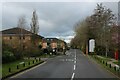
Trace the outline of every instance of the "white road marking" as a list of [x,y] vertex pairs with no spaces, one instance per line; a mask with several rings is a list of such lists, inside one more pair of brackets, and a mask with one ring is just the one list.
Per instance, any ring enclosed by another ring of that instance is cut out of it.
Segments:
[[74,65],[74,71],[76,69],[76,65]]
[[[74,72],[76,68],[76,49],[75,51],[75,56],[74,60],[75,58],[74,65]],[[74,79],[75,73],[73,73],[71,79],[72,80]]]
[[67,61],[65,62],[69,61],[67,62],[73,62],[75,60],[71,59],[60,59],[60,61]]
[[76,64],[76,61],[73,62]]
[[76,62],[76,58],[74,58],[75,60]]
[[76,49],[75,51],[75,61],[76,59]]
[[72,80],[74,79],[75,72],[74,74],[73,72],[71,79]]

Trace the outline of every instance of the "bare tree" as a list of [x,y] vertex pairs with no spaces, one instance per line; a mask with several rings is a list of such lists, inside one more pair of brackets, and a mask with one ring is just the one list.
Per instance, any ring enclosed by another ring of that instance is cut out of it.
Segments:
[[26,29],[27,28],[25,16],[23,14],[21,17],[20,15],[17,26],[18,27],[22,29]]
[[31,26],[31,32],[35,34],[38,34],[39,28],[38,17],[35,10],[34,12],[33,10],[32,18],[30,26]]
[[23,43],[23,38],[24,36],[23,29],[27,29],[26,25],[27,27],[26,22],[26,20],[24,15],[23,15],[21,16],[20,16],[18,20],[17,27],[20,28],[19,31],[19,36],[20,40],[18,49],[21,55],[21,53],[23,53],[24,46]]

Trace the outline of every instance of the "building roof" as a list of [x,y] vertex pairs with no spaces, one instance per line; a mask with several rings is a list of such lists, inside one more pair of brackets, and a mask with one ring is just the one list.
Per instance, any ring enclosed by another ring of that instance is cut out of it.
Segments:
[[49,42],[53,41],[58,42],[62,42],[66,43],[66,42],[57,38],[45,38],[43,39],[45,42]]
[[20,33],[25,34],[31,34],[31,32],[21,28],[16,27],[14,28],[7,29],[2,31],[2,34],[22,34]]
[[[26,35],[30,35],[34,34],[32,33],[31,32],[21,28],[16,27],[14,28],[7,29],[2,31],[2,35],[21,35],[22,34]],[[45,37],[35,34],[34,35],[38,36],[37,37],[43,38]]]

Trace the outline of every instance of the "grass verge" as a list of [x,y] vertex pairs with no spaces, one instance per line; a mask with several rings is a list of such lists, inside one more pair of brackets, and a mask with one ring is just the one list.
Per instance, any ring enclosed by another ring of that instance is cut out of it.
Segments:
[[93,59],[104,68],[110,71],[111,72],[115,75],[119,77],[120,79],[120,71],[118,70],[116,70],[116,68],[111,66],[111,64],[107,64],[106,62],[110,60],[102,59],[98,58],[100,59],[96,58],[95,57],[93,54],[92,56],[89,56]]
[[42,61],[38,59],[22,59],[24,60],[20,60],[13,62],[5,64],[2,65],[2,79],[4,79],[13,75],[20,72],[30,68],[39,64],[43,62],[44,61]]

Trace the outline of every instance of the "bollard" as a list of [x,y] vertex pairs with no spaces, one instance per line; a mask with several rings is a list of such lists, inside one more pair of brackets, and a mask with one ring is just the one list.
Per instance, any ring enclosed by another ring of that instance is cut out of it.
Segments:
[[34,65],[34,61],[33,59],[33,63]]
[[116,66],[114,66],[114,70],[116,71]]
[[17,64],[17,69],[19,69],[19,66]]
[[111,64],[109,64],[109,68],[111,68]]
[[9,68],[9,72],[11,72],[11,68]]
[[107,63],[106,61],[106,65],[107,67]]
[[25,63],[24,62],[23,67],[25,67]]
[[28,62],[28,65],[30,65],[30,62]]

